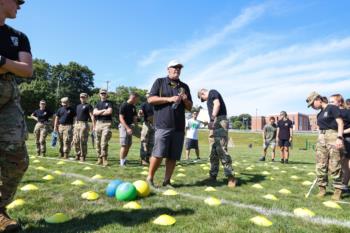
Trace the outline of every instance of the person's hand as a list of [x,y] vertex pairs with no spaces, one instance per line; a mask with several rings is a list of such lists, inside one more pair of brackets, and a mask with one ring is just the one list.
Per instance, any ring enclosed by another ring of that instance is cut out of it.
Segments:
[[168,98],[168,102],[175,103],[179,103],[181,100],[181,96],[173,96]]
[[183,95],[180,95],[182,100],[185,101],[189,98],[188,97],[186,94],[181,94]]
[[129,129],[128,127],[127,132],[128,135],[132,135],[133,133],[133,131],[130,127]]
[[289,142],[292,142],[292,137],[290,137],[289,140]]
[[212,129],[210,130],[214,129],[214,122],[210,122],[209,124],[208,122],[208,129]]
[[343,148],[343,141],[344,140],[338,139],[337,138],[336,143],[335,145],[337,149],[339,149]]

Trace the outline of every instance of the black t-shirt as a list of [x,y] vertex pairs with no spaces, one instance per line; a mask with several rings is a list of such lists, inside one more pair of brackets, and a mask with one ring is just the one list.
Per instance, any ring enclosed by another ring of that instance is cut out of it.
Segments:
[[[207,105],[210,119],[212,116],[214,104],[214,100],[218,99],[220,103],[220,109],[217,116],[226,116],[227,114],[226,106],[221,95],[218,91],[214,90],[210,90],[208,96]],[[213,119],[210,120],[213,121]]]
[[[182,101],[181,102],[176,109],[172,108],[173,103],[167,103],[158,105],[154,105],[155,128],[162,129],[175,129],[175,131],[184,132],[185,128],[185,107]],[[188,85],[184,83],[179,80],[172,80],[167,77],[163,78],[158,78],[154,83],[150,91],[150,96],[169,97],[178,95],[180,90],[184,90],[189,100],[192,102],[192,99]]]
[[48,110],[45,109],[45,110],[38,109],[34,111],[32,115],[38,118],[38,122],[45,123],[43,122],[48,122],[50,117],[52,117],[53,114]]
[[[100,101],[96,104],[95,108],[98,110],[109,109],[107,108],[112,108],[112,103],[110,101],[106,100],[107,101]],[[112,121],[112,114],[108,115],[105,116],[104,114],[104,116],[100,115],[95,116],[96,120],[107,121]]]
[[124,117],[124,119],[127,125],[132,125],[130,124],[134,123],[134,116],[136,116],[137,115],[135,106],[134,105],[127,102],[124,102],[120,107],[119,114],[123,115]]
[[76,115],[76,113],[74,109],[70,106],[66,107],[63,107],[59,108],[56,114],[59,118],[59,124],[65,125],[69,124],[73,124],[74,118]]
[[19,59],[19,52],[26,52],[31,53],[31,49],[29,41],[27,37],[24,33],[20,32],[5,24],[6,25],[0,26],[0,55],[12,60],[18,61]]
[[154,110],[153,105],[152,105],[147,102],[146,102],[141,105],[141,109],[143,113],[144,121],[147,121],[148,117],[150,117],[154,115]]
[[350,128],[350,109],[340,109],[342,120],[343,118],[344,124],[344,129],[346,129]]
[[320,130],[327,130],[331,129],[336,130],[338,129],[338,124],[337,126],[336,118],[340,118],[341,117],[341,113],[339,108],[338,107],[334,105],[328,104],[326,108],[321,110],[318,114],[317,117],[317,123],[319,127]]
[[85,122],[89,120],[90,116],[90,114],[93,110],[92,106],[90,104],[86,103],[85,104],[81,104],[77,105],[76,110],[76,120],[79,121],[85,121]]
[[289,140],[291,135],[290,134],[290,129],[293,128],[293,122],[291,120],[287,119],[288,120],[279,120],[277,124],[277,126],[279,129],[279,133],[278,138],[281,140]]

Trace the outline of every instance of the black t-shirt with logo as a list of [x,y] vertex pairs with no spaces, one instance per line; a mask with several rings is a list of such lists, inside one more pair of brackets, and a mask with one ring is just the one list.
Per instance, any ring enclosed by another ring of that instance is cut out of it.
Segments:
[[[95,108],[98,110],[102,110],[110,108],[112,108],[112,103],[110,101],[106,100],[107,101],[100,101],[96,104]],[[96,120],[107,121],[112,121],[112,114],[108,115],[99,115],[95,116]]]
[[[158,105],[154,105],[154,109],[155,127],[157,129],[174,129],[179,132],[185,132],[185,106],[182,100],[176,109],[172,107],[173,103],[166,103]],[[184,83],[179,80],[172,80],[168,77],[163,78],[158,78],[154,83],[150,91],[150,96],[169,97],[178,95],[181,90],[185,90],[184,91],[188,98],[188,100],[192,102],[192,99],[188,85]]]
[[148,117],[150,117],[154,115],[154,109],[153,105],[152,105],[147,102],[146,102],[141,105],[141,109],[143,113],[144,121],[147,121]]
[[67,107],[63,107],[59,108],[56,114],[59,118],[59,124],[66,125],[68,125],[73,124],[74,118],[76,115],[76,113],[73,107],[69,106]]
[[337,106],[329,104],[328,104],[325,109],[323,109],[318,113],[317,118],[317,123],[319,127],[320,130],[327,130],[331,129],[336,130],[338,129],[338,125],[336,121],[336,118],[341,118],[341,114],[340,110]]
[[6,25],[0,26],[0,55],[12,60],[18,61],[19,59],[19,52],[26,52],[31,53],[31,49],[29,41],[27,37],[24,33],[20,32],[5,24]]
[[[214,90],[210,90],[208,94],[207,107],[208,107],[209,117],[212,118],[213,109],[214,105],[214,100],[218,99],[220,103],[220,108],[218,113],[217,116],[226,116],[227,114],[226,106],[221,95],[218,91]],[[210,120],[213,121],[213,119]]]
[[32,115],[36,117],[37,117],[38,121],[38,122],[45,123],[43,122],[48,122],[49,120],[49,118],[51,118],[53,114],[48,110],[45,109],[45,110],[38,109],[34,111]]
[[136,111],[136,107],[134,105],[127,102],[124,102],[120,107],[119,114],[123,115],[124,117],[124,119],[127,125],[132,125],[130,124],[134,123],[134,118],[137,114]]
[[76,110],[76,120],[78,121],[82,121],[87,122],[90,118],[90,114],[93,110],[92,106],[90,104],[86,103],[85,104],[81,104],[77,105]]
[[284,120],[283,119],[278,121],[277,126],[279,129],[279,133],[278,138],[281,140],[289,140],[291,135],[290,134],[290,129],[293,128],[293,123],[290,119]]

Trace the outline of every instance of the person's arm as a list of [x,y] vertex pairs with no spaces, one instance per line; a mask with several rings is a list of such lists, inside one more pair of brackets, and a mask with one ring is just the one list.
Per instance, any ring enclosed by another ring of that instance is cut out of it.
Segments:
[[279,140],[279,137],[280,129],[278,126],[276,136],[276,142],[280,141]]
[[35,116],[35,112],[31,114],[31,118],[38,122],[38,118]]
[[181,97],[182,100],[184,104],[186,110],[191,111],[193,104],[191,100],[190,100],[186,94],[182,94]]
[[350,132],[350,128],[346,129],[342,132],[345,134],[349,134]]
[[292,142],[293,138],[293,124],[290,128],[290,137],[289,141]]
[[95,126],[96,122],[95,123],[95,118],[92,112],[89,113],[91,119],[92,125],[92,131],[94,131],[95,130]]
[[170,103],[175,103],[180,101],[181,99],[181,97],[180,96],[164,97],[154,96],[152,96],[148,98],[148,103],[154,105],[160,105]]
[[59,116],[56,115],[55,117],[54,124],[54,131],[56,131],[57,133],[58,129],[58,126]]
[[344,126],[343,119],[341,118],[336,118],[337,126],[338,124],[338,129],[337,133],[338,137],[336,141],[336,147],[339,149],[343,147],[343,140]]
[[265,126],[262,132],[263,141],[265,144],[265,134],[266,128]]
[[124,115],[120,114],[119,115],[119,120],[120,122],[124,127],[127,131],[128,135],[132,135],[132,130],[126,123],[124,117]]
[[112,107],[109,107],[106,109],[100,114],[98,115],[105,116],[112,115]]
[[220,109],[220,103],[219,99],[215,99],[213,102],[213,108],[212,117],[211,115],[212,119],[215,119],[217,116]]
[[1,72],[5,71],[10,72],[18,76],[23,78],[27,78],[32,77],[33,73],[32,59],[32,55],[30,53],[26,52],[19,52],[19,61],[17,61],[6,58],[6,62],[1,68]]

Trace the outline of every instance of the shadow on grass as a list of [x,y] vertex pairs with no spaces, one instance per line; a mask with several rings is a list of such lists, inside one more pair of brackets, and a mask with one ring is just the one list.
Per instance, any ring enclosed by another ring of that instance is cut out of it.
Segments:
[[87,215],[83,218],[74,218],[68,222],[60,224],[48,224],[43,220],[38,223],[38,226],[33,226],[32,223],[24,222],[23,225],[30,224],[23,232],[33,232],[40,233],[38,232],[63,233],[90,232],[94,231],[98,231],[98,229],[107,225],[114,224],[118,224],[124,227],[131,227],[136,226],[140,224],[147,223],[153,221],[157,217],[162,214],[168,214],[172,216],[185,215],[191,215],[195,213],[193,209],[186,208],[178,210],[174,210],[167,208],[157,208],[155,209],[149,209],[133,210],[129,211],[125,210],[112,210],[104,212],[92,213]]

